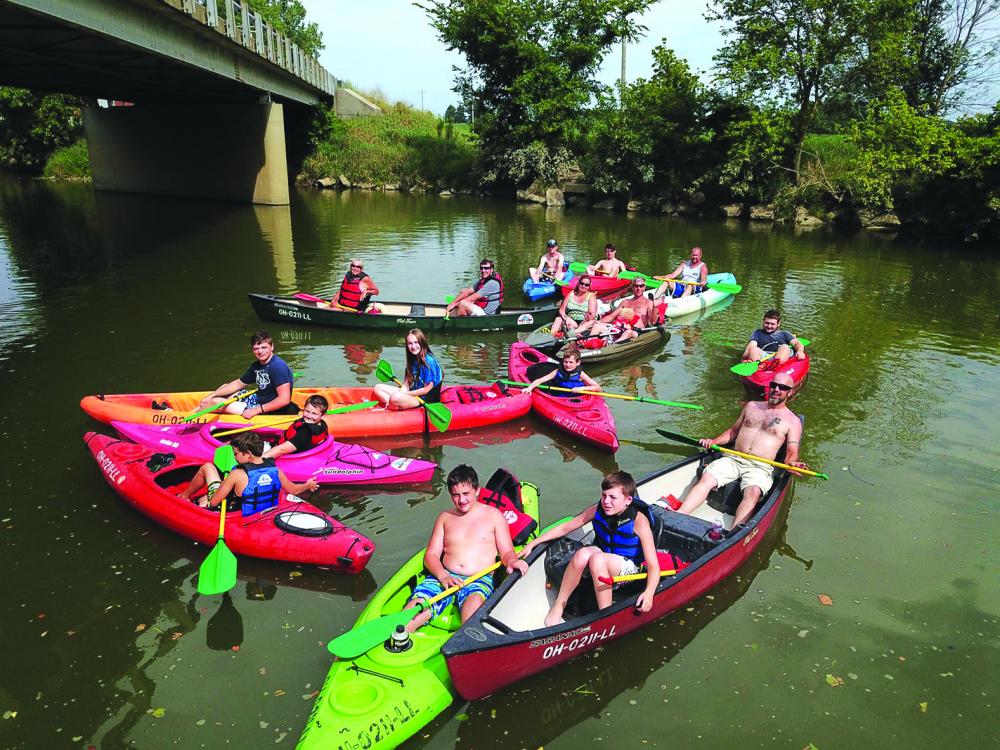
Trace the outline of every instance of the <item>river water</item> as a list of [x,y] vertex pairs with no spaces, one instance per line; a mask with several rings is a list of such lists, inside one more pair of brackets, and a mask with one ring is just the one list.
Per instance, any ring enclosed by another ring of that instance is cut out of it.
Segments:
[[[323,291],[334,288],[352,256],[362,256],[386,299],[440,300],[474,278],[480,256],[496,257],[514,300],[526,269],[553,235],[572,259],[597,258],[605,241],[616,241],[623,259],[663,273],[699,244],[712,271],[732,270],[745,289],[730,306],[678,328],[662,351],[597,373],[606,389],[703,404],[699,413],[618,401],[613,406],[624,447],[611,458],[526,419],[468,440],[439,441],[398,451],[431,458],[447,469],[467,461],[484,477],[503,464],[540,486],[543,521],[575,512],[598,495],[601,475],[619,466],[641,476],[688,452],[659,438],[654,427],[713,436],[736,418],[744,392],[728,368],[767,307],[780,307],[786,327],[812,340],[813,373],[794,405],[807,421],[803,457],[832,480],[799,480],[778,528],[751,563],[708,595],[650,628],[474,705],[455,705],[408,744],[428,748],[728,747],[996,747],[1000,629],[996,515],[1000,376],[1000,261],[983,250],[731,223],[543,209],[496,202],[384,194],[299,192],[290,207],[264,208],[95,193],[86,185],[2,180],[0,186],[0,431],[4,438],[0,531],[5,584],[0,629],[0,747],[293,747],[330,663],[325,641],[349,627],[375,589],[425,541],[435,517],[449,502],[440,482],[409,492],[320,491],[313,501],[375,540],[379,550],[361,576],[244,559],[232,597],[199,597],[193,581],[207,550],[161,529],[124,505],[107,486],[80,438],[97,426],[76,405],[88,393],[208,389],[237,376],[250,361],[247,334],[259,327],[245,292]],[[269,325],[278,351],[302,375],[298,384],[372,384],[380,356],[402,369],[401,336]],[[431,339],[452,384],[503,376],[507,335]]]

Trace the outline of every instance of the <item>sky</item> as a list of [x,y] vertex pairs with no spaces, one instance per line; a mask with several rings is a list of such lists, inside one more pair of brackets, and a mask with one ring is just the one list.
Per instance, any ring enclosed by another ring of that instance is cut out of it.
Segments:
[[[442,115],[449,104],[458,104],[458,96],[451,91],[453,83],[453,66],[462,66],[463,58],[459,53],[447,51],[430,24],[426,13],[408,0],[349,0],[338,2],[327,0],[301,0],[307,11],[307,19],[320,25],[326,48],[320,56],[320,64],[338,79],[349,81],[362,90],[380,89],[390,101],[400,100]],[[719,24],[703,20],[706,3],[690,0],[659,0],[639,21],[648,28],[644,38],[628,46],[626,53],[626,73],[628,80],[650,76],[652,67],[652,49],[666,39],[666,45],[687,62],[693,71],[708,71],[712,65],[712,57],[722,43]],[[613,48],[605,60],[600,79],[610,85],[621,75],[620,45]]]

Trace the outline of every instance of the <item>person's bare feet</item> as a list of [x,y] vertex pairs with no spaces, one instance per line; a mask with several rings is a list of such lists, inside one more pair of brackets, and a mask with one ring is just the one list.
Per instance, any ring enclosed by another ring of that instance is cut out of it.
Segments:
[[558,602],[555,602],[544,620],[544,626],[549,627],[554,626],[565,622],[562,616],[563,614],[563,605]]

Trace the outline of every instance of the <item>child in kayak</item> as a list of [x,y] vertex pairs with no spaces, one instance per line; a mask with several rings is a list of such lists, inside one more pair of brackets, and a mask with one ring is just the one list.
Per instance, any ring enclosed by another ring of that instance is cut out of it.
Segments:
[[415,589],[405,608],[415,608],[418,603],[428,601],[451,586],[462,586],[457,592],[424,609],[409,622],[407,630],[412,632],[449,607],[454,600],[458,603],[463,623],[480,607],[493,592],[492,575],[486,575],[463,586],[466,579],[493,564],[498,555],[509,573],[516,569],[523,574],[528,573],[528,566],[514,551],[508,524],[499,510],[478,501],[479,493],[478,475],[472,467],[463,464],[454,468],[447,477],[447,486],[454,507],[439,514],[432,531],[424,558],[424,567],[429,574]]
[[[525,388],[525,392],[529,392],[540,385],[548,383],[559,388],[567,388],[576,391],[600,390],[600,384],[584,372],[581,367],[582,360],[580,352],[576,346],[571,344],[562,352],[562,362],[557,368],[533,381]],[[551,391],[552,395],[560,397],[570,397],[574,394],[561,391]]]
[[526,558],[534,547],[544,542],[559,538],[589,523],[593,524],[594,544],[577,550],[565,572],[555,600],[544,620],[544,626],[550,627],[563,622],[563,612],[569,597],[578,586],[585,570],[590,571],[598,605],[602,609],[611,605],[613,586],[600,581],[600,577],[612,577],[636,574],[642,564],[646,565],[647,581],[645,589],[636,601],[636,610],[647,613],[651,608],[660,573],[652,531],[647,514],[646,505],[636,497],[636,483],[628,472],[615,472],[604,477],[601,486],[601,500],[571,519],[555,526],[525,546],[522,555]]
[[262,457],[275,459],[281,456],[308,450],[318,446],[327,440],[329,433],[328,424],[322,419],[329,407],[328,399],[320,395],[312,395],[306,400],[302,415],[289,426],[281,436],[277,444],[267,450]]
[[[180,496],[205,508],[215,509],[234,492],[227,509],[242,510],[243,515],[247,516],[278,504],[279,490],[283,489],[290,494],[299,494],[305,491],[313,491],[319,488],[318,482],[312,477],[304,483],[291,482],[275,464],[273,459],[263,459],[263,438],[256,431],[238,434],[231,442],[236,464],[222,480],[218,466],[212,463],[203,464]],[[207,494],[196,500],[192,499],[202,488],[207,486]]]
[[418,408],[421,404],[417,397],[424,401],[434,403],[440,402],[443,372],[439,363],[430,350],[427,337],[421,329],[415,328],[409,331],[405,339],[406,349],[406,368],[403,385],[399,387],[388,383],[380,383],[374,387],[373,394],[388,410],[399,410]]

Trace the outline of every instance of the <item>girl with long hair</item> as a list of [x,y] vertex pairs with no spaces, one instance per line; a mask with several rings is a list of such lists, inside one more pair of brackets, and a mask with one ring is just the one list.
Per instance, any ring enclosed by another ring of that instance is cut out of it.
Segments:
[[382,382],[374,387],[374,395],[387,409],[400,410],[416,408],[420,406],[417,397],[427,402],[440,402],[441,388],[443,380],[443,372],[439,363],[430,350],[427,338],[422,330],[415,328],[409,331],[405,337],[406,351],[406,369],[402,387]]

